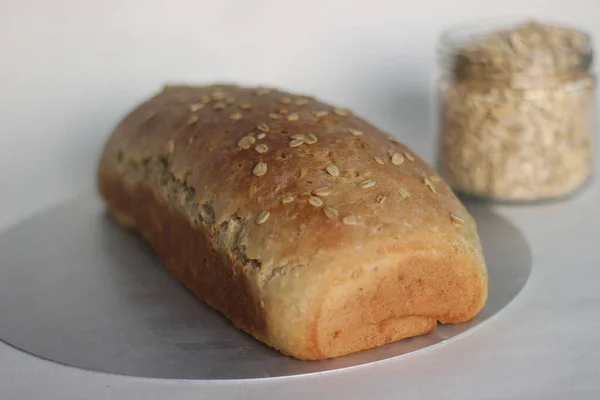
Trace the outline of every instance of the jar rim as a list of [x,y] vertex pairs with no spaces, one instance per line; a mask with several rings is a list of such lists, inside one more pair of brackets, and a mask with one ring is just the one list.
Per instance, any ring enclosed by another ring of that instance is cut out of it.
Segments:
[[522,25],[529,23],[534,23],[561,29],[569,29],[577,32],[586,38],[586,44],[591,47],[592,41],[592,37],[585,29],[561,22],[557,22],[549,20],[542,21],[531,18],[507,17],[499,17],[495,18],[479,19],[476,21],[464,21],[448,26],[442,30],[439,36],[439,41],[440,45],[449,46],[460,46],[467,43],[452,40],[453,36],[458,34],[478,32],[482,37],[493,29],[505,29]]
[[[464,22],[449,26],[442,30],[439,36],[436,52],[440,63],[453,66],[460,51],[466,49],[467,45],[481,43],[491,32],[506,31],[525,26],[529,24],[569,31],[581,37],[580,46],[561,46],[556,54],[566,57],[571,56],[575,59],[580,58],[571,65],[565,66],[570,68],[587,67],[592,63],[593,46],[591,35],[585,30],[568,24],[546,20],[542,21],[530,18],[508,17],[496,18],[482,19],[472,22]],[[539,49],[521,54],[533,59],[538,55],[548,53],[548,49]],[[486,64],[463,56],[462,62],[476,66]],[[557,65],[547,65],[548,70],[557,67]]]

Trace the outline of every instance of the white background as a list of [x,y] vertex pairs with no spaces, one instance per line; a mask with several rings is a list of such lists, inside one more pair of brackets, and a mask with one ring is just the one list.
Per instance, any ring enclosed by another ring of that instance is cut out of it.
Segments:
[[[59,1],[0,0],[0,228],[5,228],[32,213],[94,188],[94,170],[102,142],[121,116],[167,81],[260,83],[311,94],[353,110],[401,139],[431,162],[434,139],[431,114],[436,39],[441,29],[451,24],[488,17],[514,16],[531,17],[571,23],[589,30],[600,42],[600,1],[588,0],[505,0],[331,1],[222,0],[200,1],[114,0]],[[600,188],[595,184],[576,199],[565,204],[539,207],[501,208],[496,210],[519,226],[531,244],[535,270],[524,292],[503,314],[475,332],[450,345],[416,356],[344,374],[232,386],[194,382],[168,382],[114,377],[57,366],[23,354],[0,344],[0,399],[67,398],[189,399],[241,397],[266,399],[318,397],[352,399],[378,396],[382,398],[533,399],[600,398],[600,254],[598,250]]]

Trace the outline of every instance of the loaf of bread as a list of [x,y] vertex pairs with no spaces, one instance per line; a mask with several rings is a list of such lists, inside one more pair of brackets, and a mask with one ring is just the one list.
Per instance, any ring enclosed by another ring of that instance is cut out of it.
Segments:
[[245,88],[233,85],[189,86],[168,86],[132,111],[121,121],[105,144],[98,170],[98,188],[114,218],[146,239],[173,275],[203,301],[223,314],[236,326],[284,354],[312,361],[339,356],[433,331],[438,323],[458,323],[471,319],[481,310],[487,298],[487,272],[474,221],[446,184],[438,178],[433,169],[400,142],[345,109],[336,108],[309,97],[263,88]]

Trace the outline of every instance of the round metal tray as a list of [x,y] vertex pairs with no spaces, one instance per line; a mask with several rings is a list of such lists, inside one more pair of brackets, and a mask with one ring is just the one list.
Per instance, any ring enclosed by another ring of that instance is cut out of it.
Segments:
[[0,338],[12,346],[39,357],[76,367],[109,373],[143,377],[185,379],[245,379],[297,375],[347,368],[397,357],[442,343],[484,322],[508,304],[524,286],[531,269],[531,255],[525,240],[512,225],[483,206],[474,204],[467,206],[477,222],[489,271],[489,296],[486,306],[476,318],[463,324],[438,326],[435,332],[343,357],[322,361],[300,361],[284,356],[237,329],[225,318],[199,301],[169,274],[152,251],[140,238],[116,225],[105,212],[101,203],[94,196],[87,196],[37,215],[0,235]]

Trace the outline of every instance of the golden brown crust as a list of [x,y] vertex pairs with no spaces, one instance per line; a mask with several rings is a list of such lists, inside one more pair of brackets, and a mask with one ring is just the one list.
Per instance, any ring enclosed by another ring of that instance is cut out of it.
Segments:
[[487,274],[474,222],[447,185],[438,179],[432,169],[405,146],[347,111],[337,109],[311,98],[270,90],[216,85],[203,87],[169,86],[126,116],[106,143],[99,167],[99,189],[116,219],[144,235],[176,277],[193,290],[196,295],[225,314],[235,325],[284,353],[303,359],[319,359],[342,355],[434,330],[437,321],[452,323],[470,319],[483,307],[487,294]]

